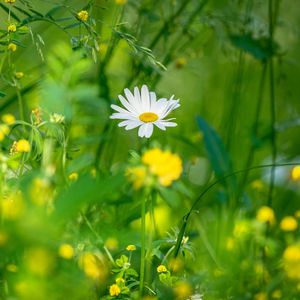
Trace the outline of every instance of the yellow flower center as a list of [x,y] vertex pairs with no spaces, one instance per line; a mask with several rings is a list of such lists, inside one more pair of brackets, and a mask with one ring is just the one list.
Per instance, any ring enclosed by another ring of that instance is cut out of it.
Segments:
[[152,122],[156,122],[154,121],[158,120],[158,115],[154,113],[150,112],[144,112],[146,113],[142,113],[139,117],[139,119],[143,122],[147,123]]

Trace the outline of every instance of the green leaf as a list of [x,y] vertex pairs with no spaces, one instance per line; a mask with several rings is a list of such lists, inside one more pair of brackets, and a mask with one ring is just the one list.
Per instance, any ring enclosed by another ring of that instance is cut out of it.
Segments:
[[1,91],[0,92],[0,98],[2,98],[6,96],[6,93],[5,93]]
[[217,177],[220,178],[227,174],[232,173],[232,166],[229,157],[222,140],[216,131],[201,117],[197,117],[197,123],[200,129],[204,135],[204,143],[207,153],[209,159],[213,169]]
[[273,50],[277,48],[277,45],[273,43],[272,47],[270,47],[270,40],[267,38],[254,39],[250,34],[245,34],[247,35],[234,35],[230,37],[232,44],[236,47],[250,54],[255,58],[259,60],[266,60],[272,56],[273,56],[275,51]]

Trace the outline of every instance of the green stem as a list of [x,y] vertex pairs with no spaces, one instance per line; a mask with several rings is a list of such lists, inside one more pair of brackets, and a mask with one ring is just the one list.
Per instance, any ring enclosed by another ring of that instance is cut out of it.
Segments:
[[141,234],[142,232],[141,241],[141,252],[140,271],[140,287],[139,291],[140,293],[140,297],[142,297],[143,293],[144,282],[145,270],[145,248],[146,228],[146,224],[145,220],[146,214],[146,201],[145,197],[143,197],[141,205]]
[[24,108],[22,98],[20,91],[19,87],[18,89],[17,87],[17,96],[18,100],[19,110],[20,119],[23,121],[25,121]]

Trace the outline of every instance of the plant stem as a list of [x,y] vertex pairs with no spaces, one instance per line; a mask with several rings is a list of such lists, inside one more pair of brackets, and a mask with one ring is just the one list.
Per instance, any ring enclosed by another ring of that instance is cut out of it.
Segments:
[[145,248],[146,228],[146,224],[145,220],[146,214],[146,201],[145,197],[142,198],[141,209],[141,234],[142,232],[141,239],[141,252],[140,271],[140,287],[139,291],[140,293],[140,297],[142,297],[143,293],[144,282],[145,270]]

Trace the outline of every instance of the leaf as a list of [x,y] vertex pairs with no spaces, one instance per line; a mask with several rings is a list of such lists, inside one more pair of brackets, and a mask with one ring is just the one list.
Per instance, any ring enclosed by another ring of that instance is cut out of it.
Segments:
[[2,98],[6,96],[6,93],[5,93],[1,91],[0,92],[0,98]]
[[269,58],[274,55],[275,49],[277,49],[277,45],[275,44],[272,45],[272,49],[270,46],[270,40],[267,38],[254,39],[250,34],[245,34],[247,35],[234,35],[230,37],[232,44],[236,47],[250,54],[255,58],[259,60],[265,60]]
[[118,188],[122,187],[123,177],[121,176],[117,176],[101,177],[100,179],[96,180],[87,175],[82,177],[76,182],[72,184],[69,188],[59,195],[56,201],[56,208],[54,214],[54,218],[59,220],[66,219],[66,217],[71,216],[78,212],[81,208],[83,204],[93,203],[98,202],[104,202],[110,198],[114,196],[114,191],[118,191]]
[[220,137],[216,131],[201,117],[197,117],[197,123],[200,129],[204,135],[204,143],[207,153],[209,159],[213,169],[217,177],[220,178],[227,174],[232,173],[232,166],[228,154],[222,141]]

